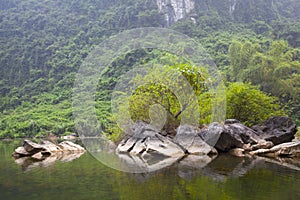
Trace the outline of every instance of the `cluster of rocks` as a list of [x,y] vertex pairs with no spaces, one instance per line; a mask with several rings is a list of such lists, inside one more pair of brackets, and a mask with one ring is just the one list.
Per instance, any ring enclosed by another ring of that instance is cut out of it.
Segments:
[[[233,155],[238,157],[248,158],[255,161],[260,160],[278,163],[300,170],[299,162],[300,154],[300,141],[294,140],[294,136],[298,129],[289,117],[272,117],[262,124],[251,127],[247,127],[238,121],[233,119],[226,120],[224,124],[215,122],[202,128],[189,125],[182,125],[177,128],[175,135],[171,135],[160,133],[152,126],[143,122],[136,122],[132,130],[132,134],[125,136],[122,141],[118,144],[99,138],[84,139],[83,141],[87,146],[96,148],[88,150],[100,156],[108,156],[102,153],[107,153],[114,158],[118,157],[116,168],[121,166],[123,171],[146,172],[155,171],[172,165],[177,162],[182,169],[189,168],[203,168],[217,158],[219,154]],[[82,147],[69,141],[65,141],[59,144],[55,144],[48,141],[43,141],[38,144],[26,139],[22,146],[17,148],[13,155],[16,158],[16,162],[27,168],[31,168],[37,166],[47,166],[58,160],[67,162],[79,157],[86,151]]]
[[15,162],[23,167],[24,171],[25,170],[31,169],[38,166],[42,166],[46,167],[52,164],[56,161],[59,160],[64,162],[68,162],[80,157],[85,151],[85,149],[79,145],[69,141],[64,141],[58,144],[55,144],[49,141],[44,140],[39,143],[36,143],[29,140],[24,140],[23,145],[14,150],[13,157],[16,159]]
[[244,125],[238,121],[233,119],[226,120],[224,124],[215,122],[201,129],[188,125],[182,125],[178,127],[175,137],[163,136],[149,125],[142,122],[137,122],[134,127],[131,135],[125,137],[119,144],[116,149],[117,154],[128,154],[131,156],[139,156],[145,161],[153,154],[158,154],[167,157],[174,157],[178,160],[187,155],[215,155],[222,152],[228,152],[237,156],[252,156],[254,155],[272,157],[300,157],[300,141],[296,141],[292,142],[297,131],[297,127],[289,117],[272,117],[262,124],[254,126],[250,128]]

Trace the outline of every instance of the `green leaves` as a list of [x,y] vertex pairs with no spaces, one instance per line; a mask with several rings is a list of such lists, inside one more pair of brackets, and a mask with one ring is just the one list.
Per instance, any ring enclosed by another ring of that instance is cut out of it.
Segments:
[[238,83],[231,83],[228,87],[226,92],[227,100],[227,118],[231,118],[239,120],[247,125],[253,125],[262,122],[272,116],[277,116],[286,115],[286,113],[281,109],[277,98],[269,96],[259,90],[258,87],[252,86],[250,84]]

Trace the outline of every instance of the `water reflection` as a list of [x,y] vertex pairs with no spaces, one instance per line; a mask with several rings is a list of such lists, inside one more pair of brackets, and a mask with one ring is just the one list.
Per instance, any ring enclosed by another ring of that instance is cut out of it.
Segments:
[[122,171],[133,171],[128,169],[134,168],[136,173],[148,171],[148,173],[137,174],[133,175],[140,181],[149,178],[156,174],[163,172],[165,168],[169,169],[169,167],[176,168],[179,177],[189,180],[200,174],[211,178],[218,181],[223,181],[229,178],[236,178],[245,176],[250,171],[254,168],[260,167],[263,168],[270,163],[280,166],[278,167],[288,168],[294,170],[300,171],[300,160],[296,158],[276,158],[272,159],[258,156],[238,157],[228,154],[221,154],[213,156],[203,155],[189,155],[182,158],[160,156],[153,154],[147,156],[149,157],[138,156],[134,156],[127,154],[116,154],[114,150],[115,146],[112,146],[110,142],[102,139],[88,139],[88,138],[82,141],[88,147],[91,154],[101,162],[115,169],[122,169]]
[[142,199],[146,200],[163,199],[218,199],[222,200],[229,199],[235,200],[270,199],[276,200],[293,199],[300,199],[299,183],[300,184],[299,162],[293,163],[291,162],[289,166],[283,166],[283,161],[275,160],[270,160],[263,158],[239,158],[228,155],[219,155],[216,157],[186,157],[163,169],[150,173],[137,174],[125,173],[106,167],[95,159],[87,152],[79,158],[67,163],[59,162],[50,167],[36,167],[24,174],[11,156],[14,149],[19,146],[20,142],[10,143],[0,143],[0,189],[1,199],[71,199],[112,199],[137,200]]
[[207,177],[215,181],[224,182],[229,179],[237,179],[247,175],[251,170],[260,168],[264,169],[272,165],[274,169],[281,169],[300,171],[300,160],[293,159],[289,158],[281,158],[280,161],[278,160],[261,157],[235,157],[231,155],[227,154],[222,154],[214,157],[206,156],[190,155],[179,161],[168,168],[162,169],[158,171],[149,173],[137,174],[132,175],[137,181],[142,182],[159,174],[169,172],[171,168],[173,172],[177,174],[180,178],[187,180],[191,180],[196,177],[203,176]]
[[35,168],[38,167],[47,167],[52,166],[55,162],[59,161],[64,162],[70,162],[82,156],[85,152],[79,152],[77,153],[58,153],[45,158],[46,159],[40,160],[38,160],[31,157],[22,157],[15,160],[15,164],[16,163],[21,166],[23,171],[26,172],[30,171]]

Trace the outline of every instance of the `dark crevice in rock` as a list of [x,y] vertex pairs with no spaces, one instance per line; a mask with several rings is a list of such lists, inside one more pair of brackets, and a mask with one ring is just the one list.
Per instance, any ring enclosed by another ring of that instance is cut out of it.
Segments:
[[127,152],[131,152],[135,146],[138,140],[134,143],[133,144],[127,151]]

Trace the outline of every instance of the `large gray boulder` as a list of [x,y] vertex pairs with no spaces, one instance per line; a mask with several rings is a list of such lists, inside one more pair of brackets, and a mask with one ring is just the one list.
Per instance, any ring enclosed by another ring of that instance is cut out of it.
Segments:
[[160,154],[167,157],[183,157],[185,154],[184,150],[179,146],[173,142],[170,138],[162,136],[148,125],[143,126],[140,122],[134,127],[134,131],[133,135],[125,137],[119,144],[115,151],[118,153],[128,153],[135,156],[139,155],[144,156],[148,154]]
[[217,136],[217,141],[215,141],[215,147],[218,151],[223,152],[229,151],[230,149],[237,148],[243,148],[244,146],[244,142],[243,142],[239,132],[228,130],[228,125],[226,128],[224,125],[215,122],[215,123],[210,124],[210,125],[199,133],[200,137],[205,138],[207,138],[209,134],[212,139],[214,135]]
[[297,131],[297,127],[295,123],[288,117],[282,116],[278,116],[276,117],[272,117],[260,125],[256,125],[251,128],[255,131],[256,131],[257,135],[261,138],[271,142],[275,145],[283,143],[290,142],[294,139],[294,135],[295,135]]
[[186,153],[191,154],[207,155],[208,154],[217,154],[217,152],[215,148],[211,146],[202,139],[198,134],[201,131],[198,128],[190,125],[182,125],[177,128],[177,133],[175,137],[174,138],[174,142],[179,145],[184,149],[186,150]]
[[272,143],[265,140],[259,136],[255,131],[248,127],[242,124],[238,120],[230,119],[225,121],[224,125],[219,123],[215,122],[211,124],[206,128],[202,129],[199,133],[200,137],[206,140],[214,146],[218,151],[223,152],[227,152],[233,149],[237,148],[241,148],[249,151],[253,149],[265,148],[269,148],[273,146]]

